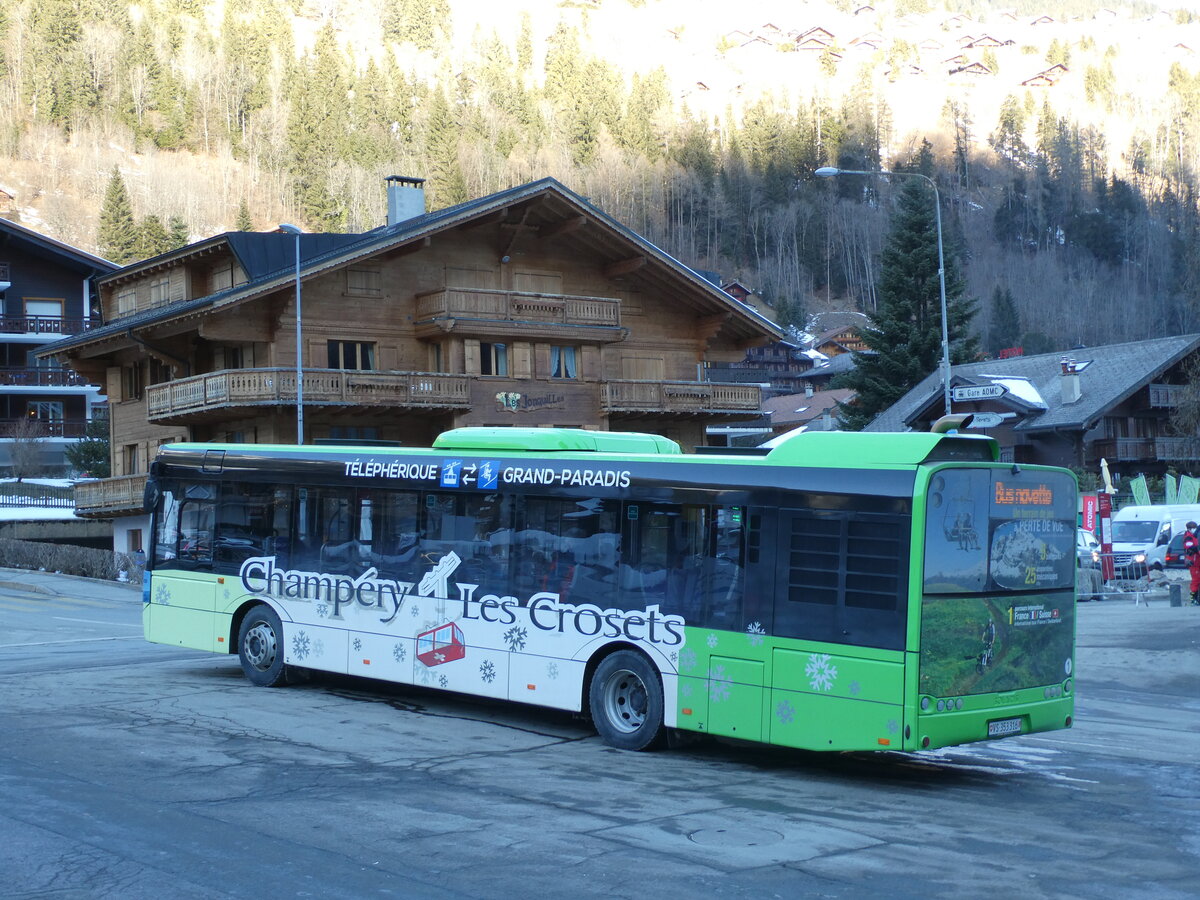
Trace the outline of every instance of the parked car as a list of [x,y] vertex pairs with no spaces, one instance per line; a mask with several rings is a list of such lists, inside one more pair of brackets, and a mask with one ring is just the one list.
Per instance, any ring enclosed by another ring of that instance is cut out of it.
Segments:
[[1164,568],[1188,568],[1189,562],[1183,553],[1183,544],[1185,533],[1179,533],[1174,536],[1166,547],[1162,560]]
[[1100,568],[1101,552],[1101,544],[1092,533],[1082,528],[1077,528],[1077,565],[1082,568]]

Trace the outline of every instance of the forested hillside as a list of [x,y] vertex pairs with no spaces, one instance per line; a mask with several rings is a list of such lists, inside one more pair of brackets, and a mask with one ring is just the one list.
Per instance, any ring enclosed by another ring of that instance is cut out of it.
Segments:
[[1002,14],[991,3],[902,0],[876,3],[684,2],[680,0],[529,0],[522,4],[432,0],[9,0],[0,7],[0,145],[2,213],[78,246],[105,254],[98,227],[117,172],[149,253],[222,230],[296,221],[313,230],[364,230],[383,224],[385,175],[424,176],[435,209],[546,175],[558,178],[686,263],[753,286],[787,323],[824,308],[874,309],[879,254],[895,208],[896,190],[885,181],[813,178],[822,164],[868,170],[906,166],[926,139],[933,149],[948,241],[962,260],[967,290],[981,301],[974,326],[990,350],[1021,344],[1027,352],[1200,330],[1200,215],[1197,208],[1197,149],[1200,145],[1200,27],[1190,15],[1140,3],[1014,3]]

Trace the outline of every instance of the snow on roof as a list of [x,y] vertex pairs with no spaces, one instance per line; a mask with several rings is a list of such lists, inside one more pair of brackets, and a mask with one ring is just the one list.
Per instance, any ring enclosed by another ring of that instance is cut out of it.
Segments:
[[982,374],[978,377],[991,379],[993,383],[1005,387],[1013,397],[1034,407],[1044,409],[1049,408],[1036,388],[1029,379],[1017,376],[1003,376]]

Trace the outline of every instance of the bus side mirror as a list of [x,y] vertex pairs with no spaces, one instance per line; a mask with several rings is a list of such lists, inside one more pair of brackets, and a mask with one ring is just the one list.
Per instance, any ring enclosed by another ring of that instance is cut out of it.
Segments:
[[152,478],[147,480],[143,497],[143,508],[145,512],[152,513],[158,504],[161,495],[161,491],[156,481]]

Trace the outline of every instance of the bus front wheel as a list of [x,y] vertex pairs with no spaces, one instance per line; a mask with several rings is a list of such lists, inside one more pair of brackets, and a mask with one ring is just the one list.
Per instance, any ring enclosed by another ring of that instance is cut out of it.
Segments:
[[620,650],[605,658],[597,667],[589,688],[589,705],[594,725],[603,741],[616,748],[636,751],[654,749],[663,743],[666,731],[663,722],[664,703],[661,682],[657,671],[645,657],[633,651]]
[[265,605],[258,605],[248,612],[240,625],[238,642],[240,663],[246,678],[256,685],[270,687],[281,686],[287,683],[287,668],[284,662],[283,632],[280,619],[273,609]]

